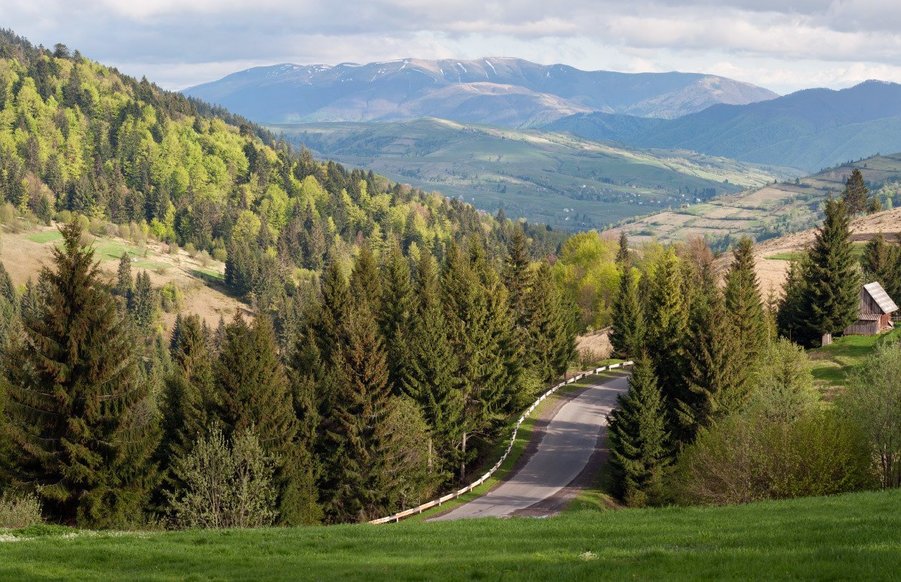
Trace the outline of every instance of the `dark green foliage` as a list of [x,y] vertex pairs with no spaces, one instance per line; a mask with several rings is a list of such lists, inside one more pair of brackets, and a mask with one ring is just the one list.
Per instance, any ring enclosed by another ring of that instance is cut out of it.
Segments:
[[143,271],[136,276],[134,288],[129,296],[128,305],[128,311],[133,322],[141,329],[147,330],[153,323],[156,315],[158,301],[157,296],[152,287],[149,275],[146,271]]
[[629,391],[618,399],[617,408],[608,415],[610,456],[610,467],[616,495],[630,506],[658,505],[665,501],[664,479],[668,467],[672,461],[666,417],[665,407],[651,361],[642,356],[637,361],[629,382]]
[[139,374],[135,342],[129,326],[124,324],[113,300],[101,282],[93,251],[80,246],[81,228],[74,223],[63,228],[64,248],[54,250],[53,269],[45,269],[41,275],[43,292],[37,304],[23,311],[24,341],[14,346],[7,369],[10,387],[7,411],[12,439],[19,451],[13,470],[15,481],[34,487],[43,500],[47,511],[54,520],[91,526],[119,526],[139,520],[157,471],[150,458],[158,442],[157,418],[149,401],[148,385]]
[[740,379],[741,389],[747,390],[748,377],[756,365],[768,339],[767,325],[756,273],[752,239],[744,236],[733,251],[733,261],[725,277],[724,301],[725,305],[725,315],[731,324],[731,332],[736,344],[733,348],[738,361],[738,369],[745,376]]
[[805,311],[803,318],[805,326],[813,338],[841,332],[857,319],[861,283],[858,264],[853,255],[853,244],[850,236],[848,212],[843,202],[828,199],[825,209],[826,217],[823,225],[818,229],[814,243],[809,253],[809,260],[804,277],[803,307]]
[[114,290],[117,295],[128,301],[132,291],[134,283],[131,271],[131,259],[127,252],[123,252],[118,265],[116,283]]
[[638,356],[643,348],[646,332],[646,323],[640,295],[638,272],[631,267],[626,266],[621,277],[619,289],[613,304],[613,314],[611,340],[615,354],[621,358],[628,358]]
[[776,324],[778,332],[781,336],[801,344],[808,344],[814,339],[804,324],[805,311],[806,283],[803,276],[807,270],[806,264],[809,259],[806,255],[802,260],[791,262],[783,290],[783,294],[779,302],[776,317]]
[[564,373],[575,355],[575,339],[574,326],[570,324],[578,315],[563,302],[561,292],[552,279],[551,266],[545,261],[535,273],[534,280],[526,298],[526,329],[528,341],[528,350],[532,357],[532,366],[541,381],[550,384]]
[[859,169],[855,168],[847,179],[841,199],[846,206],[849,215],[853,216],[861,213],[867,210],[869,202],[869,191],[864,181],[862,173]]
[[861,260],[864,277],[866,283],[875,281],[880,283],[889,295],[897,302],[901,297],[901,246],[887,244],[884,235],[880,233],[867,243]]
[[365,302],[373,315],[380,312],[382,297],[381,279],[375,258],[368,244],[364,244],[356,261],[350,279],[350,291],[354,302]]
[[628,238],[625,231],[621,231],[619,238],[618,249],[616,257],[616,262],[622,269],[626,269],[632,266],[632,256],[628,246]]
[[517,319],[518,326],[525,327],[527,296],[532,283],[532,275],[529,268],[530,264],[529,244],[525,234],[520,225],[516,225],[513,229],[512,235],[507,247],[503,277],[504,282],[509,294],[511,308]]
[[396,395],[403,394],[403,386],[410,373],[411,347],[411,339],[416,311],[416,304],[408,261],[403,255],[399,246],[393,245],[383,267],[383,280],[381,286],[382,296],[380,301],[381,309],[378,315],[379,324],[387,352],[389,369],[389,384]]

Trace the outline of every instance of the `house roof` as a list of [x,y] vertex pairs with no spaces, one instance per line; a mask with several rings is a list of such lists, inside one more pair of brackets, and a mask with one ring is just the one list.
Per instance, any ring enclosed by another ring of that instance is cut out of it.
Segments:
[[899,310],[899,308],[895,302],[891,299],[883,288],[878,282],[874,282],[864,285],[864,288],[885,314],[889,314]]

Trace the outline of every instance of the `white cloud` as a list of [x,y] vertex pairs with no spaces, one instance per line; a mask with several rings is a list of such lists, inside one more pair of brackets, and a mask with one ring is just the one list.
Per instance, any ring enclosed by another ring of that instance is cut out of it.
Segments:
[[44,45],[61,42],[134,75],[145,75],[166,87],[177,88],[209,80],[249,65],[283,62],[312,63],[363,62],[407,57],[436,58],[496,56],[517,56],[544,63],[564,62],[581,68],[638,71],[684,70],[722,74],[785,92],[813,85],[844,86],[872,77],[901,81],[901,13],[895,0],[670,0],[573,0],[550,2],[546,0],[343,0],[339,3],[314,0],[21,0],[3,3],[4,25]]

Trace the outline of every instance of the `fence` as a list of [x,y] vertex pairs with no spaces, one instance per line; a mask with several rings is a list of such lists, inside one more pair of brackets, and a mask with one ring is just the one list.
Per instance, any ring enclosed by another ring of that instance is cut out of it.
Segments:
[[554,386],[541,395],[519,418],[514,427],[508,446],[503,454],[493,467],[475,481],[460,489],[433,500],[412,508],[381,518],[370,521],[369,524],[383,524],[393,522],[398,522],[402,519],[442,505],[467,493],[480,486],[496,472],[507,458],[511,451],[516,440],[518,431],[521,425],[535,409],[541,403],[548,397],[555,393],[558,389],[585,378],[586,376],[633,365],[632,360],[622,363],[599,367],[589,371],[583,372],[569,379]]

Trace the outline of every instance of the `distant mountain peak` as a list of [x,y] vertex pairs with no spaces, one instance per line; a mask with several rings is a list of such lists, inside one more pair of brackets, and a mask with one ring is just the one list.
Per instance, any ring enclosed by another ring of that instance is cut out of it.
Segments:
[[187,94],[222,105],[259,122],[320,121],[393,121],[429,117],[446,118],[465,123],[498,124],[517,127],[542,124],[578,112],[597,111],[673,119],[719,103],[745,104],[773,98],[778,95],[762,88],[722,77],[693,73],[623,73],[604,71],[584,71],[565,64],[542,65],[518,58],[493,56],[476,59],[418,59],[413,57],[363,64],[353,63],[302,65],[286,63],[236,72],[219,80],[185,90]]

